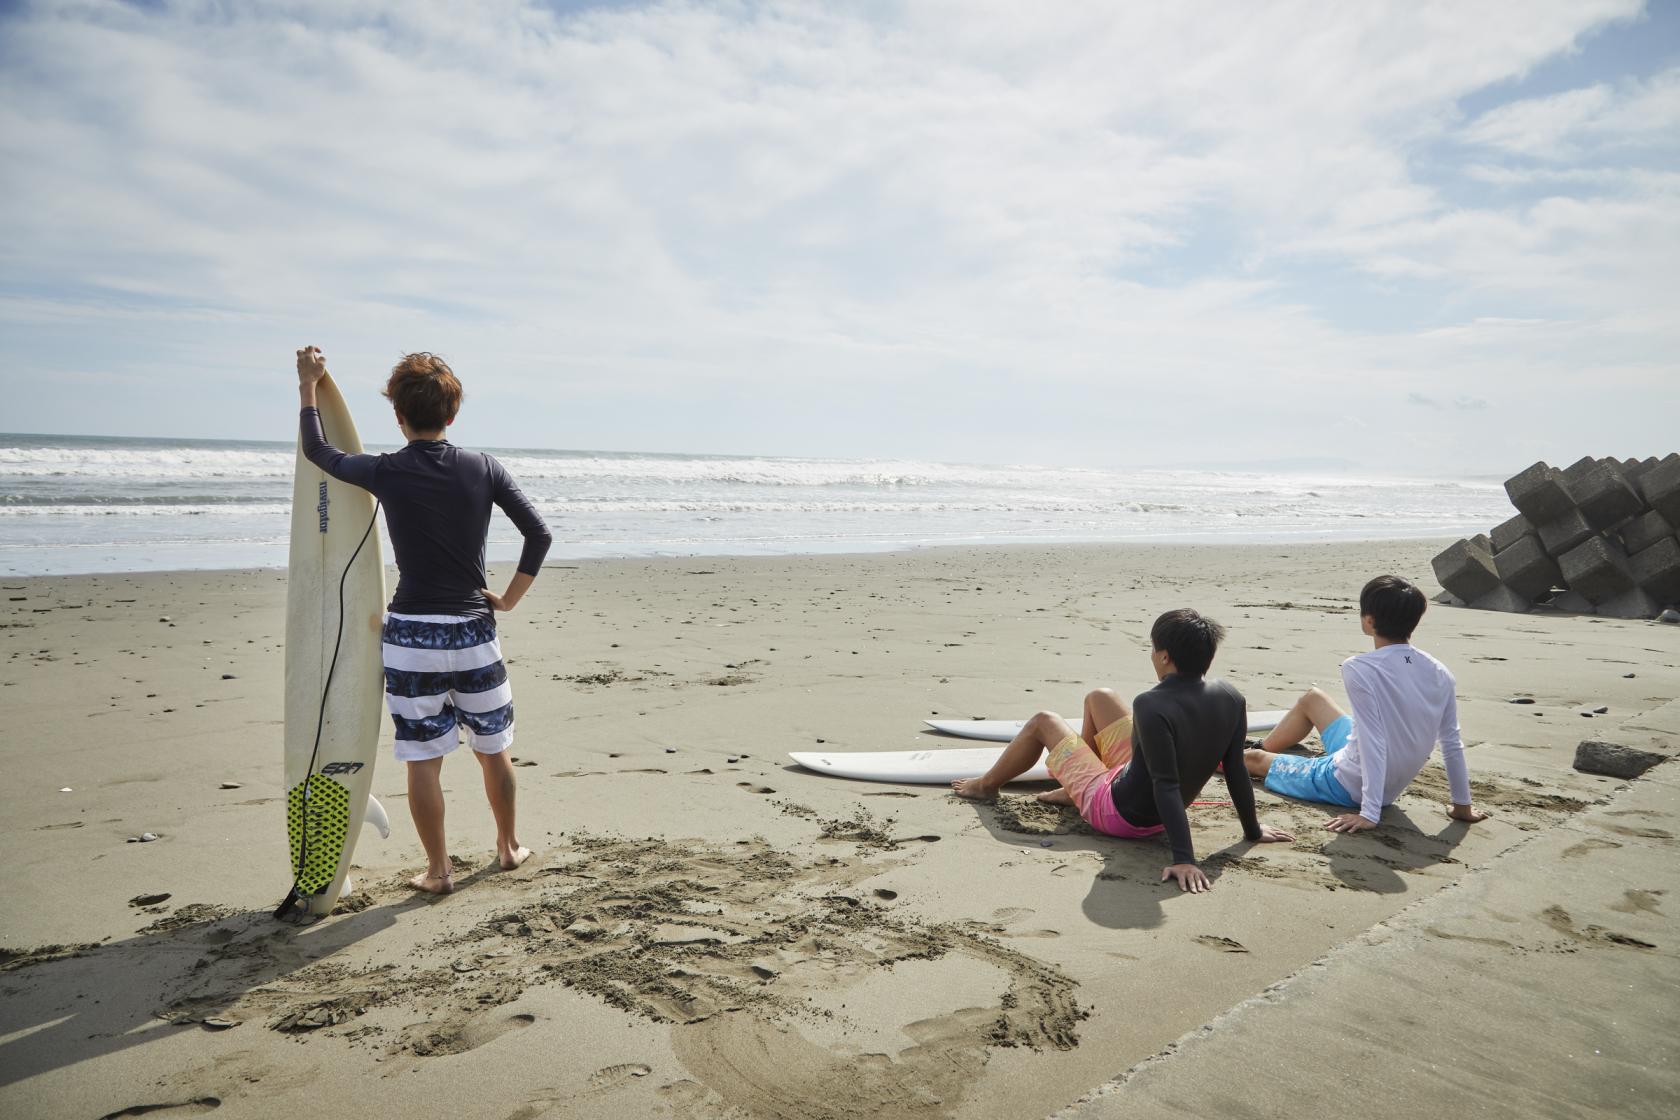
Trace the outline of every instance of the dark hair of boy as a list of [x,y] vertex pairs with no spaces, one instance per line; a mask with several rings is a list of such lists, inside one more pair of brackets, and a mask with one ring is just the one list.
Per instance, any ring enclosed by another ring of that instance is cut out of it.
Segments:
[[1359,605],[1361,615],[1371,617],[1375,634],[1392,642],[1407,642],[1427,609],[1427,599],[1420,589],[1404,578],[1392,575],[1383,575],[1370,580],[1361,591]]
[[1155,621],[1151,630],[1151,641],[1154,648],[1168,653],[1178,676],[1203,677],[1211,665],[1218,646],[1226,634],[1225,627],[1191,609],[1183,608],[1165,612]]
[[456,415],[463,399],[462,386],[447,363],[441,358],[425,351],[404,355],[392,370],[384,394],[413,432],[430,432],[443,429]]

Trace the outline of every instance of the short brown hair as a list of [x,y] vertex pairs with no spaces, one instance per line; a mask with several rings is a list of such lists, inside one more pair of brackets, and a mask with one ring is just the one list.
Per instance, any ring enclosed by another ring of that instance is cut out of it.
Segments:
[[462,386],[447,363],[439,357],[427,352],[417,352],[404,355],[393,368],[383,395],[393,403],[395,410],[413,431],[427,432],[442,429],[455,417],[463,399]]

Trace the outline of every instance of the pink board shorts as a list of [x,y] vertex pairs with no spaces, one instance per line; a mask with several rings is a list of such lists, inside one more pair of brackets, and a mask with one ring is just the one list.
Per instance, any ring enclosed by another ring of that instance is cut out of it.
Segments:
[[1127,715],[1099,731],[1096,738],[1099,753],[1093,752],[1079,735],[1070,734],[1050,750],[1046,767],[1069,793],[1081,816],[1092,828],[1104,834],[1129,839],[1153,837],[1164,831],[1164,826],[1159,824],[1143,827],[1132,825],[1115,808],[1110,791],[1112,783],[1131,761],[1133,720]]

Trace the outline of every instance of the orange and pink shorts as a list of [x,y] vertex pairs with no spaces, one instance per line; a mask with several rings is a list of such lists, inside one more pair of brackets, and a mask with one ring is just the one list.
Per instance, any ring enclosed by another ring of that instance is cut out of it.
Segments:
[[1143,838],[1157,835],[1163,831],[1161,824],[1143,827],[1132,825],[1115,808],[1110,791],[1111,784],[1131,760],[1133,722],[1130,716],[1124,716],[1099,731],[1096,737],[1098,752],[1094,753],[1079,735],[1071,734],[1050,749],[1046,767],[1068,792],[1083,819],[1100,833],[1124,838]]

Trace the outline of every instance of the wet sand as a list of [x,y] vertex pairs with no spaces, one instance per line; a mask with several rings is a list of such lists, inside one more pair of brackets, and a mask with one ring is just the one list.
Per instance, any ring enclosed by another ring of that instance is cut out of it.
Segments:
[[[925,717],[1022,717],[1042,707],[1073,714],[1088,687],[1145,688],[1148,623],[1163,609],[1193,604],[1231,627],[1216,667],[1259,708],[1282,707],[1313,682],[1339,693],[1338,661],[1363,647],[1353,602],[1365,577],[1390,570],[1426,579],[1433,542],[1295,546],[946,549],[872,556],[598,562],[551,568],[501,629],[515,694],[522,839],[538,854],[517,872],[498,872],[476,766],[456,756],[443,769],[460,890],[439,900],[403,888],[422,860],[388,754],[373,786],[394,817],[391,840],[363,833],[354,893],[332,919],[300,929],[268,918],[288,882],[279,792],[284,574],[272,571],[10,579],[0,608],[0,688],[14,733],[4,745],[5,910],[0,913],[0,1110],[9,1115],[116,1115],[145,1106],[268,1118],[350,1094],[417,1115],[509,1117],[1039,1117],[1070,1107],[1080,1115],[1270,1115],[1351,1081],[1282,1077],[1279,1035],[1421,1108],[1457,1092],[1472,1068],[1483,1108],[1504,1107],[1567,1080],[1569,1115],[1629,1115],[1676,1098],[1675,998],[1680,969],[1671,932],[1677,806],[1669,764],[1630,784],[1570,770],[1575,743],[1588,735],[1674,753],[1680,746],[1680,626],[1432,608],[1416,638],[1456,670],[1477,801],[1496,815],[1474,827],[1444,817],[1444,776],[1428,769],[1376,832],[1338,837],[1317,828],[1327,810],[1259,793],[1263,819],[1297,831],[1299,844],[1249,847],[1227,807],[1194,809],[1195,840],[1215,890],[1190,897],[1159,883],[1164,845],[1104,839],[1015,786],[994,806],[963,802],[938,789],[828,780],[788,765],[785,751],[919,749],[945,741],[917,730]],[[1571,1065],[1588,1041],[1614,1035],[1618,1048]],[[1481,1009],[1474,1021],[1449,1014],[1461,995]],[[1471,1057],[1426,1064],[1432,1046]]]

